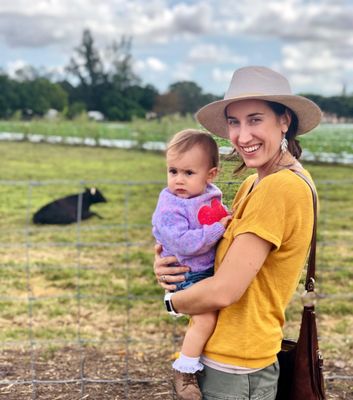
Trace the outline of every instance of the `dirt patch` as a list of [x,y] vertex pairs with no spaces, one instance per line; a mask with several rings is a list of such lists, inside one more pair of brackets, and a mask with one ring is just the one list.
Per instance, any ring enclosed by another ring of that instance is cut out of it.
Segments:
[[[0,386],[0,399],[13,400],[31,400],[35,399],[46,400],[109,400],[173,400],[171,381],[170,359],[171,355],[170,349],[157,350],[153,347],[142,350],[126,352],[124,348],[115,347],[106,348],[85,347],[81,348],[72,347],[39,349],[31,352],[17,349],[3,350],[0,354],[0,378],[3,383]],[[326,377],[327,399],[353,400],[353,380],[341,377],[348,376],[353,377],[353,368],[345,363],[332,361],[326,363],[325,373]],[[336,377],[328,380],[329,376]]]

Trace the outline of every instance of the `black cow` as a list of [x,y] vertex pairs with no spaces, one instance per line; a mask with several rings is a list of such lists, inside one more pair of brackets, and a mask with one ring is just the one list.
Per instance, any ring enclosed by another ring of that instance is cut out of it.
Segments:
[[[79,194],[74,194],[51,202],[41,208],[34,214],[32,219],[34,224],[68,224],[78,222],[78,212]],[[89,210],[90,206],[95,203],[105,202],[107,201],[100,191],[95,188],[86,188],[82,195],[82,204],[80,217],[81,221],[87,219],[93,216],[97,216],[98,218],[102,218],[100,215]]]

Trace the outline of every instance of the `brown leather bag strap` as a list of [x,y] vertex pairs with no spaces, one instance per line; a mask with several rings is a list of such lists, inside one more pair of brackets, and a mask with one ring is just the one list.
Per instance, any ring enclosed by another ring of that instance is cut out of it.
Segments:
[[312,235],[310,250],[307,267],[307,272],[305,284],[305,289],[309,292],[313,292],[315,288],[315,279],[316,257],[316,242],[317,220],[317,197],[316,190],[311,180],[306,176],[300,172],[295,170],[291,170],[303,179],[307,183],[310,188],[312,193],[314,213],[314,219]]

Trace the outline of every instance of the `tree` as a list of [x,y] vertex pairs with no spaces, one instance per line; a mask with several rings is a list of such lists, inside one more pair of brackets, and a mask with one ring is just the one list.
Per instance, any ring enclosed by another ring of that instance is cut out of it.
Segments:
[[19,108],[20,102],[18,86],[18,83],[12,80],[5,74],[0,74],[0,118],[8,118]]
[[67,110],[66,115],[69,119],[74,119],[75,117],[79,116],[87,111],[85,103],[81,102],[74,102],[72,103],[71,103]]
[[105,114],[107,118],[113,120],[130,121],[133,116],[144,117],[145,111],[139,104],[130,97],[123,94],[122,92],[111,90],[104,95],[103,102],[103,106],[105,110]]
[[339,117],[346,117],[353,118],[353,96],[346,96],[348,95],[326,97],[314,94],[304,94],[302,95],[310,99],[319,105],[319,106],[323,111],[328,113],[333,114]]
[[20,107],[24,113],[29,109],[35,115],[43,115],[51,108],[61,111],[68,105],[67,94],[60,85],[51,82],[45,78],[37,78],[35,79],[22,82],[19,87],[20,99]]
[[21,75],[21,81],[11,79],[3,73],[0,77],[0,118],[7,118],[12,116],[17,110],[21,111],[23,115],[44,115],[50,108],[54,108],[60,111],[67,107],[68,102],[68,98],[67,94],[60,85],[50,82],[47,78],[39,77],[32,78],[32,75]]
[[162,116],[175,113],[180,111],[181,107],[180,101],[181,101],[179,96],[174,92],[170,92],[157,96],[155,104],[153,110],[155,112],[160,116]]
[[100,57],[98,49],[95,47],[93,38],[89,30],[85,30],[83,34],[82,42],[75,50],[75,55],[70,59],[70,64],[67,68],[68,72],[78,79],[79,85],[73,89],[65,82],[65,86],[70,92],[70,101],[73,102],[85,103],[88,110],[99,110],[109,119],[113,119],[130,120],[134,115],[139,116],[143,116],[147,110],[151,110],[158,92],[150,85],[143,87],[140,86],[140,79],[134,72],[132,66],[131,46],[132,42],[132,38],[123,36],[119,42],[114,41],[106,50],[103,63]]
[[132,86],[140,84],[140,78],[133,72],[132,63],[131,46],[132,48],[132,37],[123,36],[119,43],[115,41],[109,46],[108,46],[106,59],[108,60],[107,70],[108,80],[114,87],[117,90],[123,91]]
[[195,82],[189,81],[180,81],[182,82],[177,82],[169,86],[169,92],[177,95],[179,99],[179,104],[180,108],[179,111],[184,115],[188,113],[193,113],[197,111],[200,107],[202,95],[202,89]]
[[144,110],[148,111],[152,110],[155,104],[158,94],[158,90],[152,85],[149,84],[145,86],[141,86],[135,85],[131,86],[126,89],[126,93],[128,96],[130,98],[141,106]]
[[70,73],[79,80],[78,90],[81,98],[87,105],[88,109],[101,110],[101,101],[100,97],[102,84],[103,86],[106,81],[106,77],[98,49],[95,47],[93,38],[89,30],[84,30],[81,44],[75,49],[75,53],[71,58],[67,70]]
[[[32,81],[33,81],[38,78],[42,77],[46,77],[46,72],[44,68],[45,67],[35,67],[27,64],[19,68],[15,71],[15,76],[14,80],[19,82]],[[48,80],[50,80],[49,77]]]

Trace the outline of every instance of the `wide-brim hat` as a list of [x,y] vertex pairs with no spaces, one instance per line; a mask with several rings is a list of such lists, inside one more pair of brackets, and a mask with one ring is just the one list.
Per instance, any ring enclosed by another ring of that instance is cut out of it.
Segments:
[[288,80],[280,74],[268,68],[259,66],[250,66],[236,70],[233,75],[230,85],[225,95],[223,100],[216,101],[208,104],[201,108],[195,115],[199,123],[212,133],[225,138],[229,138],[225,110],[228,105],[234,102],[242,100],[251,99],[265,100],[280,103],[291,109],[296,115],[298,119],[298,124],[297,135],[303,134],[315,128],[320,122],[322,115],[320,108],[312,101],[307,98],[292,93]]

